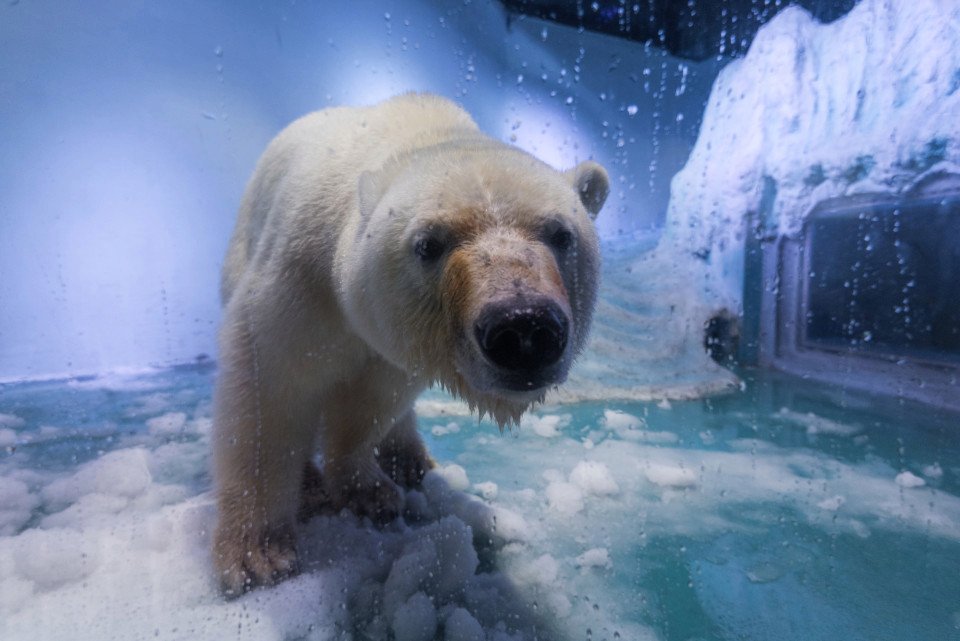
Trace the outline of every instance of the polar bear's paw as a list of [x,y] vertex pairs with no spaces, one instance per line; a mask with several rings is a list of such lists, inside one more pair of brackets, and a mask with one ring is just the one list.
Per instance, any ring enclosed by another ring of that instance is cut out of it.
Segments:
[[377,458],[380,466],[390,477],[396,483],[404,487],[416,487],[420,484],[425,474],[436,466],[435,461],[430,456],[422,442],[418,439],[414,441],[403,441],[396,439],[385,439],[380,446]]
[[404,494],[398,485],[390,479],[375,463],[371,466],[363,465],[346,474],[331,474],[328,486],[328,490],[332,506],[336,510],[346,509],[361,517],[369,517],[375,524],[382,525],[396,520],[404,504]]
[[224,595],[230,598],[235,598],[256,587],[272,585],[298,573],[298,560],[293,529],[289,527],[282,527],[270,534],[255,536],[222,531],[218,533],[215,548],[215,563],[219,573],[221,589]]

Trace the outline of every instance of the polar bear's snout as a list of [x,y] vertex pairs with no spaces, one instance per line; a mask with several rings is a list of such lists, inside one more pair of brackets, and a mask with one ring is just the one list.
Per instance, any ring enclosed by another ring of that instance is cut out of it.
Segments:
[[508,389],[516,391],[526,391],[558,382],[557,377],[565,374],[558,365],[564,356],[568,343],[569,321],[563,309],[548,297],[528,301],[516,300],[488,304],[482,311],[474,327],[475,338],[485,358],[500,370],[502,384]]

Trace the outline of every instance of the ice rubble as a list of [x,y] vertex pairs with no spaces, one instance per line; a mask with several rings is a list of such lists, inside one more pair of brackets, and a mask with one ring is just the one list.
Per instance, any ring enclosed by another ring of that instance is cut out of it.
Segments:
[[[500,436],[493,426],[440,411],[425,422],[458,426],[435,435],[434,452],[447,452],[443,466],[428,476],[421,490],[408,492],[406,518],[379,530],[349,514],[316,517],[302,527],[299,544],[305,563],[304,573],[273,588],[255,591],[233,602],[219,597],[209,553],[214,508],[202,478],[208,465],[209,407],[206,400],[185,407],[176,394],[143,390],[126,414],[142,424],[141,430],[116,434],[113,448],[87,462],[57,471],[28,465],[27,446],[10,451],[0,464],[0,638],[11,641],[40,638],[103,639],[356,639],[517,641],[536,638],[579,638],[588,627],[597,638],[655,639],[656,631],[641,623],[643,610],[630,574],[632,548],[656,537],[719,536],[755,527],[737,515],[765,504],[795,510],[800,520],[829,533],[868,537],[875,531],[911,532],[954,541],[960,539],[960,498],[936,490],[938,467],[922,468],[934,484],[873,458],[847,463],[817,452],[727,436],[725,450],[702,448],[677,436],[669,424],[613,409],[535,414],[530,424],[549,426],[547,437],[531,428]],[[814,414],[787,415],[775,410],[768,418],[803,433],[827,420]],[[17,444],[27,444],[36,424],[17,421]],[[747,569],[762,582],[784,571],[772,566]],[[636,439],[632,432],[674,433],[674,438]],[[853,439],[853,431],[834,428],[831,438]],[[451,407],[428,399],[420,405],[426,410]]]
[[448,639],[531,639],[540,624],[513,595],[513,588],[501,573],[478,573],[478,550],[528,538],[531,530],[520,516],[459,493],[469,485],[464,468],[451,464],[430,475],[420,491],[409,494],[407,521],[379,531],[349,515],[316,518],[304,527],[300,544],[309,572],[272,590],[261,591],[234,602],[224,602],[215,590],[208,549],[214,514],[210,495],[188,491],[190,477],[207,467],[206,420],[181,421],[182,411],[148,418],[145,425],[178,423],[184,442],[169,441],[170,432],[147,429],[151,440],[113,450],[75,469],[59,474],[19,468],[16,452],[4,462],[0,484],[0,635],[5,639],[63,638],[310,639],[349,638],[353,630],[369,638],[386,638],[390,630],[397,641],[429,640],[440,626]]
[[686,166],[673,178],[665,230],[652,265],[638,268],[644,272],[675,270],[680,288],[672,300],[689,320],[685,328],[692,340],[701,342],[703,322],[718,309],[740,310],[743,256],[749,214],[766,234],[795,234],[813,205],[829,197],[868,192],[900,193],[931,172],[960,170],[960,5],[953,0],[862,0],[848,15],[831,24],[819,24],[800,7],[788,7],[760,30],[745,58],[731,62],[715,81],[697,143]]

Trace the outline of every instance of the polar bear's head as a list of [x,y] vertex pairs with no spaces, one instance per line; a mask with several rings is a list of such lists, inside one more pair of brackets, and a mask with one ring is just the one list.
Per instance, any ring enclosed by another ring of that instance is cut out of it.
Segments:
[[606,171],[594,162],[584,162],[566,172],[558,172],[524,152],[492,142],[479,140],[472,144],[449,143],[394,160],[379,172],[363,174],[359,187],[359,221],[347,242],[352,248],[344,262],[341,295],[351,321],[365,340],[385,358],[418,377],[438,382],[484,413],[490,413],[500,425],[516,420],[531,403],[541,400],[548,389],[564,381],[574,357],[584,346],[598,288],[599,248],[593,221],[606,199],[609,187]]

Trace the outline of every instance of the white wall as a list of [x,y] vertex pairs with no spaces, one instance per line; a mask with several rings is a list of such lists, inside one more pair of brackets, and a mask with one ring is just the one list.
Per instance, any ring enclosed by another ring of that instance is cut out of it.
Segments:
[[684,64],[637,44],[529,20],[508,25],[499,3],[456,4],[429,1],[324,3],[162,2],[40,0],[0,5],[0,325],[0,380],[84,373],[183,361],[215,352],[218,271],[244,184],[265,144],[287,122],[308,111],[328,105],[369,103],[406,90],[434,91],[462,101],[489,134],[515,142],[560,167],[593,156],[610,167],[616,187],[599,223],[605,237],[661,224],[671,175],[682,165],[695,138],[705,99],[719,63]]
[[719,309],[741,310],[743,261],[747,214],[762,212],[766,233],[796,235],[814,206],[828,198],[864,193],[903,193],[930,171],[960,172],[960,5],[954,0],[863,0],[844,17],[830,24],[820,24],[804,10],[794,6],[783,11],[759,31],[746,57],[725,67],[713,87],[701,134],[688,163],[673,181],[668,217],[660,253],[677,268],[686,270],[688,312],[697,342],[702,341],[702,322]]

